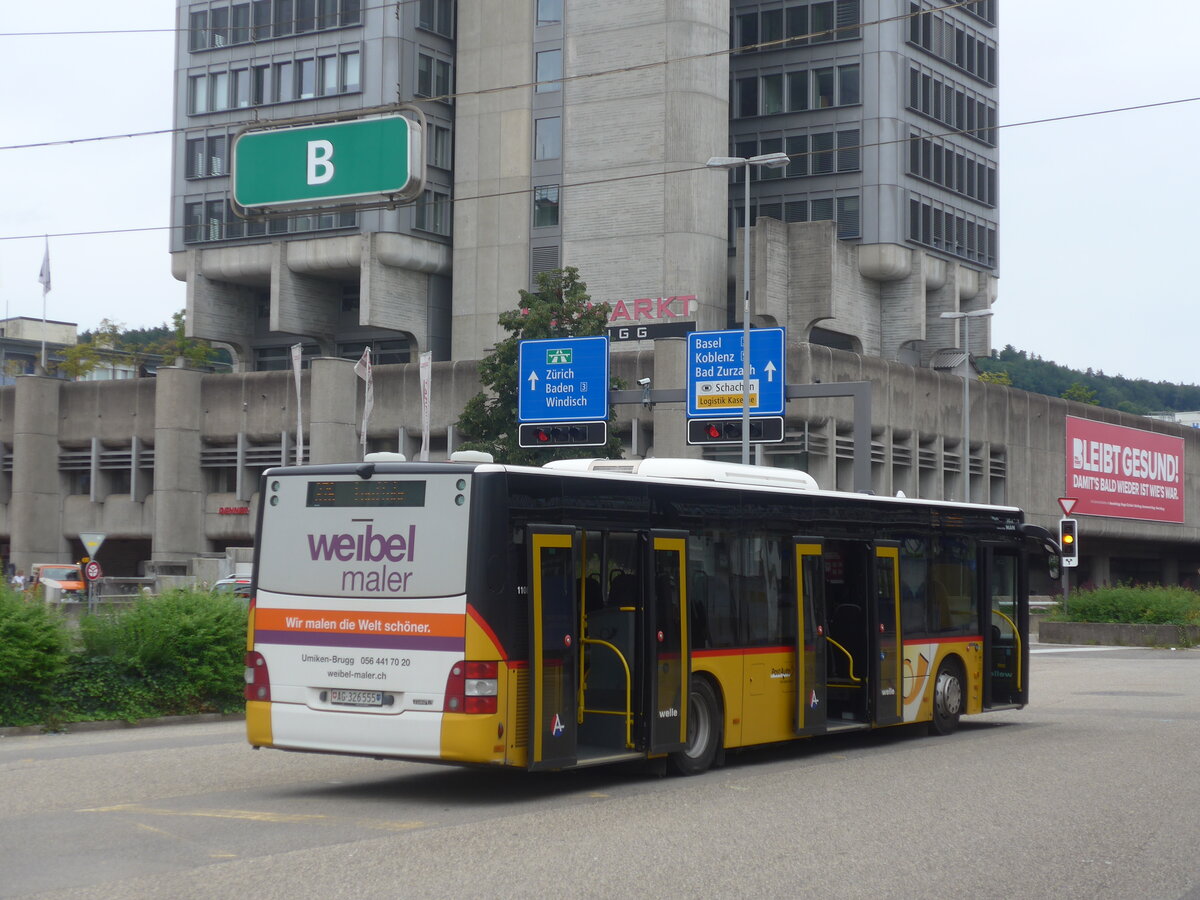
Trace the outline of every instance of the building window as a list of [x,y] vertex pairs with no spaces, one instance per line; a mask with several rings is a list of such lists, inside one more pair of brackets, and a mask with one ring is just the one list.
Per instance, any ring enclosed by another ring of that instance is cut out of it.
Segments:
[[339,94],[339,83],[338,56],[319,56],[318,63],[318,77],[320,93],[324,96]]
[[916,243],[935,248],[947,253],[994,268],[997,261],[996,246],[996,228],[993,222],[977,218],[962,210],[955,209],[916,194],[910,196],[909,209],[908,239]]
[[227,175],[227,153],[228,141],[225,134],[205,137],[188,139],[185,144],[185,177],[191,179]]
[[361,90],[361,54],[357,51],[341,53],[342,85],[342,91],[346,93],[353,93]]
[[450,62],[436,59],[426,54],[419,54],[417,66],[417,96],[426,97],[436,97],[448,103],[451,90]]
[[273,102],[289,102],[295,99],[294,63],[290,62],[279,62],[274,65],[273,72]]
[[[995,146],[996,106],[991,100],[969,90],[945,81],[938,74],[912,67],[909,73],[908,96],[907,107],[963,133],[967,136],[988,146]],[[940,95],[941,103],[934,102]]]
[[434,124],[429,126],[429,140],[428,161],[431,166],[444,169],[450,169],[452,165],[452,134],[449,128]]
[[209,102],[211,111],[222,111],[228,109],[230,104],[230,78],[228,72],[212,73],[209,78]]
[[994,162],[975,155],[935,138],[913,131],[911,135],[908,157],[908,174],[941,186],[989,206],[995,206],[997,202],[996,189],[996,168]]
[[992,38],[947,16],[928,10],[923,10],[921,2],[911,2],[909,6],[910,15],[908,41],[933,56],[969,74],[975,78],[989,85],[996,84],[996,44]]
[[746,117],[855,105],[861,102],[860,76],[861,68],[858,63],[736,79],[737,117]]
[[542,26],[556,24],[561,24],[562,20],[563,4],[563,0],[537,0],[536,5],[536,22],[537,26]]
[[556,116],[536,119],[534,137],[534,160],[558,159],[561,155],[561,118]]
[[415,205],[414,228],[421,230],[443,235],[449,235],[451,228],[451,203],[449,195],[443,192],[431,190],[425,190],[420,201]]
[[209,27],[209,46],[215,48],[227,46],[229,42],[229,7],[215,7],[210,10]]
[[189,114],[200,114],[208,112],[208,75],[189,76],[188,87],[188,108]]
[[560,189],[558,185],[534,187],[533,198],[533,227],[553,227],[559,225],[559,193]]
[[297,70],[297,89],[299,99],[311,99],[316,96],[316,59],[300,59],[296,62]]
[[292,34],[294,24],[294,11],[293,0],[275,0],[274,7],[274,34],[276,38]]
[[536,93],[553,92],[560,91],[562,87],[561,81],[562,73],[562,53],[561,49],[541,51],[536,54],[536,79],[538,83],[535,89]]
[[453,35],[452,19],[453,11],[452,0],[418,0],[418,27],[427,30],[449,37]]
[[784,112],[784,78],[782,74],[763,76],[761,86],[761,111],[763,115],[770,115]]
[[758,90],[759,79],[755,77],[739,79],[737,83],[738,111],[738,117],[750,117],[757,116],[759,111]]
[[206,49],[208,45],[208,31],[207,27],[208,17],[208,10],[189,13],[189,51],[196,51]]
[[[743,13],[736,17],[731,37],[734,48],[749,48],[743,52],[752,52],[759,49],[758,45],[788,39],[788,45],[854,40],[860,38],[860,0],[826,0],[822,2],[794,5],[781,9],[765,10],[760,13]],[[778,47],[774,45],[761,48],[769,51]]]

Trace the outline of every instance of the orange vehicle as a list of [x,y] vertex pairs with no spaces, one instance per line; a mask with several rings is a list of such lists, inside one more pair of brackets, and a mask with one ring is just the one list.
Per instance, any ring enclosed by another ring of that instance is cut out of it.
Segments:
[[48,601],[77,601],[86,598],[86,584],[80,566],[75,563],[44,563],[32,565],[28,588],[37,591],[40,587]]

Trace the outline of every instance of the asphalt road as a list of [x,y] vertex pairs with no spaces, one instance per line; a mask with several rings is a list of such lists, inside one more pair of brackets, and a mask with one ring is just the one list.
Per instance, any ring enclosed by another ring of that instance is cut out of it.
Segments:
[[804,742],[739,754],[726,767],[696,778],[660,778],[634,767],[541,776],[262,751],[244,745],[240,722],[0,738],[0,898],[237,898],[556,897],[1085,898],[1200,898],[1200,652],[1038,647],[1032,668],[1035,699],[1030,708],[965,719],[958,735],[934,739],[912,729]]

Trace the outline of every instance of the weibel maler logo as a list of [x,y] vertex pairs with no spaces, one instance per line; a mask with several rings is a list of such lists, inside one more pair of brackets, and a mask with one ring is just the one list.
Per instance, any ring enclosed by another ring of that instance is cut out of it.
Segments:
[[346,569],[341,572],[341,590],[347,593],[401,593],[407,590],[412,570],[399,570],[386,563],[413,562],[416,543],[416,524],[409,526],[407,533],[384,534],[376,532],[368,521],[362,533],[307,534],[309,556],[313,562],[328,561],[371,563],[385,563],[377,568]]

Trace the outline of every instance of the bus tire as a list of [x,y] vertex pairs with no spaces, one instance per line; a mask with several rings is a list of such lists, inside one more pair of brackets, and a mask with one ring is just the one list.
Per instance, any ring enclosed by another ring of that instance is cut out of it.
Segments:
[[721,706],[709,681],[703,678],[693,677],[690,683],[686,744],[682,750],[670,754],[671,768],[680,775],[695,775],[707,771],[713,764],[722,741],[722,727]]
[[932,717],[930,733],[940,735],[950,735],[957,729],[965,701],[965,686],[961,667],[956,660],[946,659],[939,667],[935,682]]

